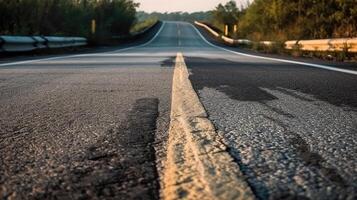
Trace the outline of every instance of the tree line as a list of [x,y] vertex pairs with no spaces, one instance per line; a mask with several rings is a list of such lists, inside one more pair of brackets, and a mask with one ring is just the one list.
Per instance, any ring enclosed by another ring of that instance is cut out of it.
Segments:
[[[141,21],[148,19],[154,19],[192,22],[196,20],[208,22],[223,31],[224,25],[228,25],[231,37],[247,38],[253,40],[277,40],[326,38],[357,37],[357,5],[356,0],[255,0],[245,7],[238,8],[235,0],[224,4],[219,4],[213,11],[189,13],[185,12],[161,13],[156,12],[152,13],[136,12],[138,5],[131,0],[0,0],[0,35],[38,35],[91,36],[91,21],[95,18],[97,26],[97,35],[103,36],[128,34],[136,20]],[[239,30],[234,34],[233,29],[235,24]]]
[[[235,1],[231,0],[225,4],[219,4],[213,11],[189,13],[184,12],[162,13],[154,12],[152,13],[138,12],[138,19],[153,18],[162,20],[181,21],[185,21],[192,22],[196,20],[206,22],[224,33],[224,25],[229,25],[229,36],[239,38],[245,38],[258,41],[265,40],[272,40],[281,41],[290,40],[330,38],[351,37],[357,37],[357,5],[356,0],[253,0],[247,0],[246,7],[238,7]],[[233,32],[235,24],[237,28],[237,32]]]
[[168,21],[179,21],[194,22],[195,20],[200,21],[207,21],[211,20],[212,16],[212,11],[202,12],[195,12],[191,13],[185,12],[167,12],[163,13],[157,12],[148,13],[141,11],[140,10],[137,14],[138,21],[142,21],[146,19],[150,18]]
[[[244,9],[238,9],[235,1],[231,1],[224,5],[219,4],[213,12],[213,20],[208,21],[222,30],[225,24],[229,25],[230,29],[230,35],[235,37],[246,38],[253,40],[273,40],[282,41],[292,39],[311,39],[328,38],[353,37],[357,37],[357,5],[356,0],[255,0]],[[236,34],[233,33],[233,26],[238,25],[238,30]]]
[[116,35],[127,34],[134,23],[136,19],[136,9],[139,5],[131,0],[0,0],[0,34],[5,35],[52,35],[75,36],[90,36],[91,32],[91,21],[96,19],[96,33],[99,35]]

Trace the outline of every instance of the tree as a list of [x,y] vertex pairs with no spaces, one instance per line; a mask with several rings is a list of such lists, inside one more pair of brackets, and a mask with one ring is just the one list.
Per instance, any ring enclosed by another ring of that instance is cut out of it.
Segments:
[[357,37],[357,5],[354,0],[267,0],[255,0],[250,6],[242,11],[239,20],[239,36],[248,38],[254,40],[279,40],[283,41],[289,39],[312,39],[338,37]]
[[98,26],[98,33],[108,36],[120,34],[127,34],[135,21],[136,17],[136,8],[139,6],[131,0],[0,0],[0,10],[1,14],[0,23],[0,34],[19,35],[63,35],[90,36],[90,23],[92,19],[96,19]]
[[225,25],[227,25],[230,27],[230,31],[232,34],[232,27],[237,24],[238,24],[238,20],[240,16],[240,12],[237,6],[236,2],[231,0],[224,5],[223,4],[219,4],[213,12],[213,23],[216,27],[220,27],[223,31]]

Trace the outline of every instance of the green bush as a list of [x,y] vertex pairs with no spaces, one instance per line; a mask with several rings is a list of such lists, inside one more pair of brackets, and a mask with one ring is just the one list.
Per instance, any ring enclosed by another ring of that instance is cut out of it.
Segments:
[[138,5],[131,0],[44,0],[0,0],[0,34],[13,35],[60,35],[67,36],[71,35],[88,37],[91,33],[91,22],[94,18],[97,23],[97,29],[96,33],[98,37],[102,36],[113,35],[128,34],[131,27],[135,21],[136,17],[136,9]]
[[147,28],[152,26],[157,23],[158,19],[153,17],[154,18],[145,19],[147,20],[140,21],[134,24],[131,29],[130,32],[133,33],[139,32],[145,30]]
[[[347,37],[357,37],[357,8],[355,0],[323,0],[319,1],[303,0],[255,0],[246,8],[241,10],[237,13],[236,9],[231,9],[230,15],[235,17],[229,17],[229,19],[235,19],[238,23],[238,37],[245,38],[255,41],[269,40],[274,41],[309,39],[317,39]],[[229,20],[222,20],[222,16],[230,16],[223,11],[222,6],[218,6],[215,12],[224,13],[220,15],[215,15],[214,21],[220,21],[219,27],[224,23],[229,24]]]

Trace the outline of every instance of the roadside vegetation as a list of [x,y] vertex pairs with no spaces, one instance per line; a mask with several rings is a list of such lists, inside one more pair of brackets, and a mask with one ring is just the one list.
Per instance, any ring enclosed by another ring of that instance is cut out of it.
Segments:
[[[357,5],[355,0],[323,0],[319,1],[301,0],[255,0],[245,8],[238,8],[234,0],[224,4],[219,4],[212,12],[212,19],[205,22],[223,35],[225,29],[225,25],[228,25],[228,36],[234,38],[240,38],[252,40],[253,44],[246,46],[259,52],[272,53],[286,53],[298,56],[317,57],[325,59],[343,60],[356,59],[356,55],[348,52],[347,48],[341,52],[311,52],[301,51],[298,45],[294,50],[285,50],[284,46],[284,42],[288,40],[301,40],[357,37]],[[264,45],[258,41],[273,41],[272,45]],[[233,30],[236,25],[236,31]]]
[[139,5],[131,0],[15,0],[0,0],[0,34],[5,35],[50,35],[73,36],[78,36],[91,37],[91,24],[92,20],[96,20],[96,35],[103,37],[106,36],[128,34],[136,19],[136,9]]
[[[303,0],[255,0],[245,8],[238,8],[235,1],[231,1],[224,5],[220,3],[213,12],[213,20],[207,22],[211,23],[223,31],[225,25],[229,25],[230,35],[238,38],[246,38],[255,41],[271,40],[276,41],[328,38],[357,37],[357,5],[355,0],[323,0],[319,1]],[[233,25],[238,25],[237,34],[233,35]]]
[[138,20],[132,27],[130,30],[130,32],[134,34],[145,30],[150,27],[151,27],[158,22],[158,19],[154,17],[149,17],[151,18],[141,19],[142,20],[138,19]]
[[[225,24],[229,26],[229,36],[236,38],[243,38],[255,41],[261,41],[268,40],[277,41],[332,38],[353,37],[357,37],[357,5],[355,0],[322,0],[318,1],[304,0],[248,0],[245,7],[239,7],[234,0],[223,4],[219,4],[213,11],[188,13],[184,12],[162,13],[155,12],[151,13],[147,13],[141,11],[136,14],[139,21],[150,18],[155,18],[160,20],[183,21],[193,22],[194,21],[200,21],[211,25],[218,29],[223,33]],[[238,32],[234,33],[235,24]]]
[[153,18],[161,20],[172,21],[179,21],[194,22],[195,20],[200,21],[210,21],[212,18],[212,11],[202,12],[195,12],[191,13],[183,12],[173,12],[167,13],[169,12],[163,13],[156,12],[148,13],[141,11],[140,11],[137,13],[137,17],[139,21],[141,21],[149,18]]

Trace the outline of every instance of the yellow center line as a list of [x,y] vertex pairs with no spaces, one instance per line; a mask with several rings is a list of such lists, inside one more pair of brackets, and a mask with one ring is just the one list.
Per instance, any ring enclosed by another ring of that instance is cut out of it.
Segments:
[[[167,159],[165,162],[165,168],[163,180],[164,187],[163,196],[163,200],[186,199],[203,199],[207,200],[226,199],[240,199],[253,200],[255,198],[244,176],[237,165],[227,151],[221,137],[217,132],[213,124],[210,120],[189,79],[189,73],[182,53],[177,53],[174,70],[172,90],[170,126],[167,148]],[[185,191],[185,197],[181,197],[182,191]]]
[[178,33],[178,46],[181,46],[181,39],[180,41],[181,34],[181,30],[179,25],[177,25]]

